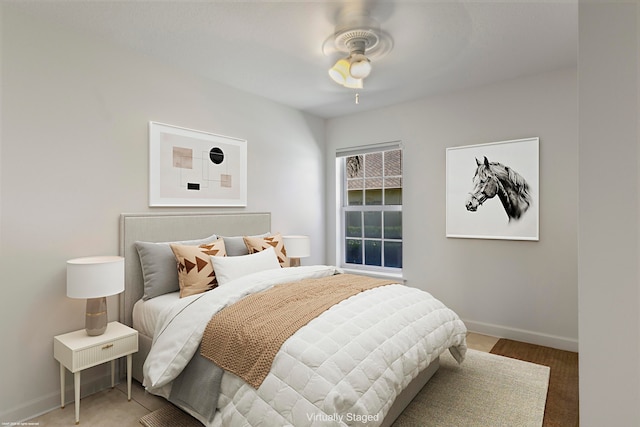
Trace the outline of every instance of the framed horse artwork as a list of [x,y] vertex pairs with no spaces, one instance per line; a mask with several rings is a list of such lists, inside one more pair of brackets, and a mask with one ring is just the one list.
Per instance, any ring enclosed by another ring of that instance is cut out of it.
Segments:
[[446,151],[446,237],[465,238],[523,240],[539,241],[539,137],[449,148]]

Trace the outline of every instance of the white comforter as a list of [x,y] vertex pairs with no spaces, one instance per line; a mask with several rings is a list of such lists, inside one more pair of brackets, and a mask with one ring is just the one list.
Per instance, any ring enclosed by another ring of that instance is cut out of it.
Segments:
[[[417,289],[398,284],[384,286],[363,292],[337,304],[302,328],[285,342],[275,358],[271,371],[258,389],[253,388],[231,373],[225,373],[222,378],[217,414],[212,426],[250,425],[255,426],[291,425],[300,426],[353,425],[378,425],[383,419],[396,397],[416,375],[448,348],[460,363],[466,351],[466,328],[457,315],[428,293]],[[277,284],[308,278],[317,278],[340,273],[334,266],[311,266],[271,270],[243,277],[206,293],[181,299],[174,307],[162,314],[158,322],[152,348],[144,366],[145,385],[150,392],[168,397],[171,389],[171,383],[182,371],[197,349],[208,321],[217,311],[251,293],[267,289]]]

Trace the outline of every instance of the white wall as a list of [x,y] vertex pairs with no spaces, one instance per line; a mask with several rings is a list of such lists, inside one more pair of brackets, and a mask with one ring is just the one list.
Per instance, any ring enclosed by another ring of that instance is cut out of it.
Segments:
[[580,422],[582,426],[640,426],[640,289],[639,261],[640,257],[639,132],[638,128],[640,108],[638,102],[640,71],[638,64],[640,11],[637,3],[615,4],[596,4],[592,2],[581,2],[579,9],[579,160],[579,313]]
[[[313,243],[312,258],[303,260],[303,264],[324,262],[324,121],[260,98],[220,85],[131,51],[43,22],[35,21],[2,2],[2,116],[0,177],[2,200],[0,215],[2,290],[0,310],[0,339],[4,361],[0,366],[0,422],[18,421],[59,405],[59,369],[53,358],[53,336],[84,327],[84,301],[66,298],[65,260],[75,257],[118,252],[118,220],[121,212],[176,211],[181,209],[148,209],[148,124],[151,120],[248,139],[248,207],[217,211],[271,211],[274,232],[310,234]],[[105,384],[103,376],[108,373],[108,364],[83,375],[83,393]],[[116,319],[117,299],[110,298],[110,319]],[[69,398],[73,382],[68,376]]]
[[[122,212],[164,211],[147,207],[147,121],[154,120],[248,139],[249,143],[249,205],[245,211],[273,211],[274,230],[311,234],[314,243],[312,262],[324,262],[324,213],[327,217],[327,260],[334,260],[333,154],[336,147],[401,139],[406,145],[405,229],[412,233],[405,243],[405,271],[411,285],[427,288],[458,311],[473,328],[537,342],[576,346],[579,293],[581,423],[585,425],[638,425],[640,393],[639,199],[638,104],[638,11],[635,5],[600,6],[580,4],[580,68],[526,78],[329,121],[326,127],[327,150],[324,121],[206,80],[126,50],[31,19],[0,2],[0,245],[3,296],[0,305],[0,340],[3,344],[3,363],[0,368],[0,422],[18,421],[59,405],[58,367],[52,356],[52,336],[83,327],[84,302],[66,299],[64,260],[77,256],[118,252],[118,215]],[[541,242],[508,242],[444,238],[444,148],[530,136],[541,137]],[[83,392],[104,384],[105,366],[83,377]],[[622,206],[624,213],[613,215],[609,206]],[[328,189],[326,203],[315,196]]]
[[[2,100],[3,86],[1,83],[0,86],[0,224],[2,220],[2,207],[3,203],[2,198],[2,144],[2,125],[3,121],[2,108]],[[2,55],[3,47],[3,32],[0,26],[0,84],[3,80],[2,81],[3,60],[3,53]],[[4,22],[3,21],[3,7],[0,3],[0,23]],[[0,242],[2,239],[2,227],[0,227]],[[0,244],[0,258],[2,257],[1,246]]]
[[[327,189],[335,189],[335,148],[402,139],[404,146],[404,186],[403,203],[404,253],[404,275],[409,285],[428,290],[458,312],[471,330],[577,351],[577,111],[576,107],[577,93],[576,69],[569,69],[398,105],[380,110],[329,120],[327,127]],[[445,148],[516,139],[540,136],[540,242],[461,239],[445,238]],[[327,202],[328,231],[335,226],[335,196],[328,191]],[[328,261],[335,259],[335,243],[332,235],[327,238]]]

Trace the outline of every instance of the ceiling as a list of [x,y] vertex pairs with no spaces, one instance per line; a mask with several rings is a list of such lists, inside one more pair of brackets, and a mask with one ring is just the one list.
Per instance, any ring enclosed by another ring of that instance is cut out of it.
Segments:
[[[168,62],[202,76],[324,118],[328,118],[386,106],[428,96],[577,65],[578,0],[536,1],[425,1],[381,0],[339,1],[229,1],[106,1],[96,0],[72,1],[48,0],[44,1],[5,1],[30,15],[95,35]],[[324,41],[334,32],[338,17],[344,7],[365,9],[393,39],[393,49],[385,56],[373,61],[373,71],[359,91],[338,86],[328,77],[327,70],[342,54],[325,55],[322,48]],[[361,102],[355,104],[356,91]]]

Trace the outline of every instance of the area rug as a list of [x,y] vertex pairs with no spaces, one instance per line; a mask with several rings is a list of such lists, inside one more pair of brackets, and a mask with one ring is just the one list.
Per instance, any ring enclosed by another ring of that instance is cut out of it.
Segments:
[[500,339],[492,348],[491,353],[547,366],[551,368],[548,392],[543,425],[545,427],[577,427],[579,423],[579,414],[578,353],[572,352],[505,339]]
[[138,421],[145,427],[202,427],[202,424],[194,418],[184,412],[180,409],[171,404],[167,404],[167,405],[144,416]]
[[468,349],[465,361],[459,366],[447,352],[441,356],[441,367],[395,422],[392,427],[446,427],[450,426],[465,427],[538,427],[542,425],[549,375],[548,367]]
[[[485,427],[489,426],[494,427],[541,427],[549,377],[549,367],[468,349],[466,360],[459,366],[447,352],[441,358],[440,368],[394,423],[393,427]],[[191,417],[172,405],[168,405],[143,417],[140,421],[145,427],[199,426],[200,424]]]

